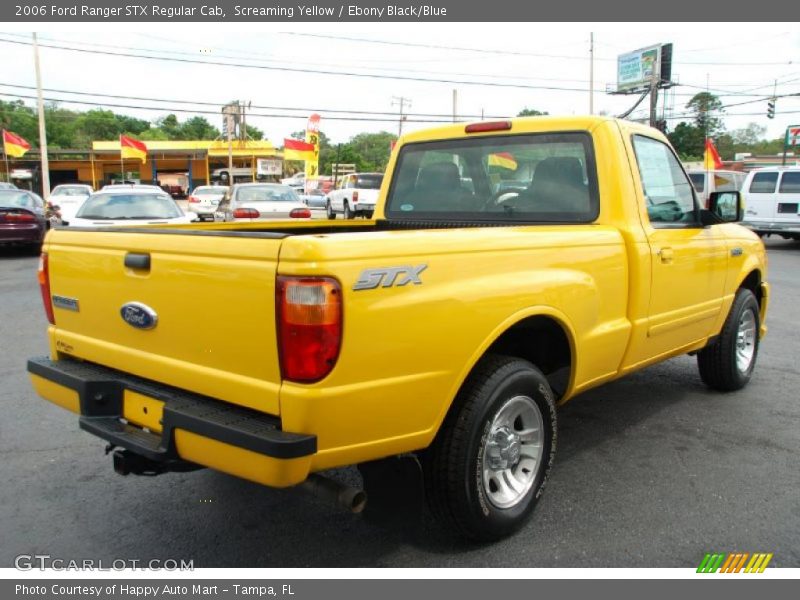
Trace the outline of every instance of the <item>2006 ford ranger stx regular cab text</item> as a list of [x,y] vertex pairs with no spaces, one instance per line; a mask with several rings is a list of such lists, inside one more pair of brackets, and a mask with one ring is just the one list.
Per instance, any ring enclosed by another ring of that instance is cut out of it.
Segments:
[[[696,353],[700,374],[707,386],[723,391],[738,390],[752,377],[769,298],[764,247],[756,235],[735,223],[742,214],[739,192],[715,193],[707,210],[701,210],[688,177],[661,132],[629,122],[600,117],[536,118],[448,126],[404,135],[391,155],[373,221],[313,221],[301,223],[221,223],[83,231],[71,228],[51,230],[44,244],[39,277],[49,323],[49,358],[30,358],[27,370],[39,395],[79,415],[79,427],[109,442],[118,472],[155,473],[205,466],[273,487],[295,486],[333,467],[414,459],[432,511],[458,534],[481,540],[497,539],[518,529],[532,512],[554,462],[557,406],[586,390],[677,354]],[[198,299],[220,309],[217,318],[202,323],[185,305]]]

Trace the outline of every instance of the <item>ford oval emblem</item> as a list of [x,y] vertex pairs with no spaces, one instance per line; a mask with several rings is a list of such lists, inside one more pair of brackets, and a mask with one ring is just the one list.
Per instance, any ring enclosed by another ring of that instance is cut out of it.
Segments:
[[130,302],[123,305],[120,310],[121,317],[127,323],[133,327],[140,329],[152,329],[156,326],[158,318],[156,312],[148,306],[138,302]]

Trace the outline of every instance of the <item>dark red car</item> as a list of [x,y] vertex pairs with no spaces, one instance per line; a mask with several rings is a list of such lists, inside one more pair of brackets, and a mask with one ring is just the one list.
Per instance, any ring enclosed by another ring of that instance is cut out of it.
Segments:
[[40,247],[47,229],[47,220],[45,214],[45,204],[41,197],[31,192],[23,190],[0,190],[0,245],[11,244],[24,244],[36,248]]

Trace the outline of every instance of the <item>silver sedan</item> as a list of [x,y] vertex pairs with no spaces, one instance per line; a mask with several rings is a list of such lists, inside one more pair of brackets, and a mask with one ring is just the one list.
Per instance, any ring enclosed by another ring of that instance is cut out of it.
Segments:
[[233,185],[217,208],[214,219],[222,221],[262,221],[294,218],[309,219],[311,215],[309,208],[302,202],[293,189],[286,185],[266,183],[246,183]]

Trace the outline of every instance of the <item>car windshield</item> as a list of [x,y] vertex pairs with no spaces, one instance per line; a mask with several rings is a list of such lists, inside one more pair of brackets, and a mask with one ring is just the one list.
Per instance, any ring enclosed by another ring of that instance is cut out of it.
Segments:
[[240,188],[236,193],[236,200],[241,203],[266,201],[279,202],[283,201],[288,202],[299,202],[299,199],[294,190],[287,186],[277,185],[264,185],[262,186],[249,186]]
[[33,197],[24,192],[0,190],[0,206],[11,207],[34,208],[35,204]]
[[51,196],[86,196],[90,194],[90,192],[87,188],[80,186],[58,186],[51,191]]
[[116,220],[129,219],[165,219],[181,217],[182,213],[170,196],[164,194],[142,193],[130,192],[132,193],[96,194],[91,196],[83,205],[75,216],[79,218]]
[[361,175],[357,177],[357,181],[355,187],[363,189],[379,189],[381,185],[383,179],[383,175],[378,174],[374,175]]

